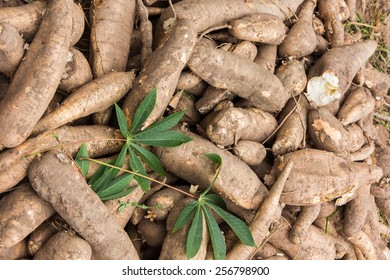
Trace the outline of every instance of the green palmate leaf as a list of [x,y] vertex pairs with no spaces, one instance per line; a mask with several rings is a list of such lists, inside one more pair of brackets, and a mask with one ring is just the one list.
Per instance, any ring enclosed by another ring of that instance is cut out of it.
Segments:
[[[129,145],[128,149],[130,156],[130,166],[133,171],[139,173],[139,174],[147,176],[145,169],[140,160],[131,147]],[[145,178],[139,176],[135,176],[134,178],[139,184],[143,191],[146,192],[150,189],[150,181]]]
[[196,255],[200,248],[202,240],[203,226],[203,217],[202,210],[199,206],[196,211],[195,215],[188,233],[186,245],[186,251],[187,259],[191,259],[192,258]]
[[185,113],[187,111],[181,111],[172,114],[166,117],[143,130],[143,132],[151,132],[156,133],[165,131],[172,128],[178,123]]
[[133,141],[138,143],[152,146],[167,147],[175,147],[188,142],[192,140],[191,138],[177,131],[173,131],[169,130],[170,131],[166,131],[158,133],[146,132],[142,132],[133,136]]
[[203,200],[207,203],[215,204],[216,205],[223,209],[226,209],[227,207],[225,202],[219,195],[215,194],[208,194],[203,197]]
[[91,185],[92,190],[96,193],[100,192],[103,188],[105,188],[110,181],[111,179],[111,174],[110,169],[105,169],[105,170],[101,176],[99,177],[95,183]]
[[221,260],[225,259],[226,253],[226,246],[224,237],[215,219],[210,211],[207,207],[203,207],[203,212],[206,220],[208,231],[209,232],[213,248],[214,258],[216,260]]
[[131,145],[137,152],[137,153],[146,164],[154,171],[163,176],[166,176],[166,173],[161,162],[158,157],[148,150],[134,143],[131,143]]
[[[100,198],[102,201],[115,199],[123,197],[127,195],[133,191],[138,187],[136,186],[134,187],[133,187],[126,189],[119,193],[111,195],[112,196],[100,197]],[[121,211],[123,211],[123,209],[127,206],[124,206],[122,210]]]
[[211,153],[207,153],[203,155],[205,156],[219,166],[222,165],[222,158],[217,154]]
[[133,135],[141,126],[149,116],[151,113],[155,105],[156,101],[157,89],[153,88],[149,94],[147,95],[138,108],[134,116],[134,118],[129,131],[130,135]]
[[243,221],[227,212],[214,204],[211,204],[207,203],[207,205],[211,208],[220,216],[221,216],[232,229],[235,233],[242,243],[248,246],[256,246],[251,233],[249,229],[245,223]]
[[85,178],[89,169],[90,163],[88,160],[80,160],[80,158],[87,158],[89,157],[87,149],[86,144],[82,144],[75,158],[75,161],[80,168]]
[[[116,159],[114,164],[113,165],[117,167],[122,167],[126,158],[127,150],[127,144],[126,144],[122,147],[121,151]],[[120,171],[119,169],[111,168],[107,168],[111,170],[111,174],[110,179],[111,179],[115,178]]]
[[197,201],[194,201],[190,203],[185,207],[184,207],[176,221],[174,226],[173,231],[174,232],[182,228],[190,219],[195,211],[197,204],[198,206]]
[[121,133],[124,138],[126,138],[129,136],[129,132],[128,128],[127,121],[126,117],[120,107],[116,104],[115,103],[116,118],[117,116],[118,123]]
[[115,178],[108,184],[98,192],[97,193],[99,197],[104,197],[119,193],[127,188],[134,176],[135,175],[131,174],[126,173],[119,176]]

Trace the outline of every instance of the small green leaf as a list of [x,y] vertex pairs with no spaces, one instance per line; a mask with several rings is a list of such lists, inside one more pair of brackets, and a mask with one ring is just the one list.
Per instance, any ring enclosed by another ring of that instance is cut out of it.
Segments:
[[189,221],[193,214],[197,205],[197,201],[194,201],[190,203],[185,207],[184,207],[176,221],[173,230],[173,232],[175,232],[180,229]]
[[86,145],[87,144],[83,143],[78,152],[75,158],[75,161],[80,168],[85,178],[87,174],[89,169],[90,163],[88,160],[80,160],[80,158],[87,158],[89,157]]
[[153,88],[151,91],[145,98],[137,109],[136,114],[135,112],[134,118],[129,131],[130,135],[133,135],[141,126],[150,115],[155,105],[156,101],[157,89]]
[[[145,169],[140,160],[131,147],[129,145],[128,149],[130,156],[130,166],[133,171],[139,173],[139,174],[147,176]],[[135,176],[134,178],[139,184],[143,191],[146,192],[150,189],[150,181],[145,178],[139,176]]]
[[[122,147],[121,151],[115,161],[114,166],[122,168],[123,165],[126,158],[127,149],[127,145],[126,144]],[[111,169],[111,174],[110,179],[112,179],[116,177],[120,171],[119,169],[112,168],[108,168]]]
[[122,204],[117,210],[118,213],[120,213],[128,206],[126,204]]
[[213,204],[211,204],[207,203],[208,206],[214,210],[217,214],[223,218],[232,229],[238,237],[242,243],[248,246],[256,246],[251,233],[248,227],[247,226],[243,221],[227,212],[221,208]]
[[202,240],[203,226],[202,210],[199,206],[196,211],[195,215],[188,233],[186,245],[186,251],[187,259],[191,259],[192,258],[196,255],[200,248]]
[[158,157],[148,150],[134,143],[131,143],[131,146],[136,150],[138,154],[145,163],[154,171],[163,176],[166,176],[166,173],[161,162]]
[[127,121],[126,117],[121,108],[116,104],[115,103],[116,118],[117,116],[118,123],[121,133],[124,138],[126,138],[129,136],[129,132],[128,128]]
[[211,203],[216,205],[223,209],[226,209],[227,207],[225,202],[219,195],[215,194],[207,194],[202,198],[205,202],[210,204]]
[[[108,169],[109,167],[102,165],[100,165],[98,169],[93,176],[92,176],[88,182],[89,185],[94,185],[99,178],[103,175],[104,171]],[[109,164],[113,164],[114,162],[114,160],[111,160],[106,162]]]
[[121,200],[118,201],[118,202],[120,205],[120,207],[118,207],[117,212],[121,213],[119,212],[121,212],[127,207],[131,206],[131,205],[128,201],[127,203]]
[[147,132],[154,133],[162,132],[172,128],[178,123],[185,113],[187,111],[181,111],[172,114],[166,117],[143,130],[143,132]]
[[96,193],[98,193],[108,185],[111,179],[111,173],[109,169],[105,169],[105,170],[101,177],[99,177],[95,183],[91,185],[92,190]]
[[106,187],[102,189],[98,192],[97,193],[100,197],[104,197],[113,195],[114,194],[119,193],[127,188],[134,176],[135,175],[126,173],[119,176],[113,179]]
[[219,166],[222,165],[222,158],[217,154],[211,153],[207,153],[203,155],[205,156],[209,159],[213,161],[213,162]]
[[136,186],[126,189],[119,193],[109,196],[104,197],[100,197],[102,201],[115,199],[123,197],[127,195],[133,191],[138,187]]
[[142,132],[133,136],[133,141],[142,144],[154,146],[165,147],[175,147],[188,142],[192,140],[193,139],[177,131],[169,130],[170,131],[166,131],[158,133],[146,132]]
[[226,246],[224,237],[215,219],[210,211],[207,207],[203,207],[203,211],[207,223],[208,231],[210,234],[213,250],[215,260],[224,260],[226,255]]

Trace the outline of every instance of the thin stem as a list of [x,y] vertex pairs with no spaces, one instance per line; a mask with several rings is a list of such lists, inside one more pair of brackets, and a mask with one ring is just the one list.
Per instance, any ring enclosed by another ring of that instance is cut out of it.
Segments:
[[368,27],[373,29],[377,29],[376,27],[368,24],[357,22],[349,22],[345,24],[348,25],[352,25],[361,26]]
[[278,131],[288,118],[297,108],[297,106],[298,108],[297,103],[293,108],[287,115],[274,131],[267,137],[268,138],[264,140],[261,144],[263,145],[269,141]]
[[192,198],[197,199],[198,199],[198,196],[192,194],[172,186],[163,182],[159,181],[155,179],[139,173],[122,168],[116,166],[97,160],[90,158],[80,158],[80,160],[86,160],[103,165],[109,167],[131,174],[147,179],[151,181],[162,185],[175,190],[184,194]]
[[60,146],[63,151],[73,163],[77,168],[82,175],[84,176],[84,175],[80,167],[75,161],[68,151],[66,149],[62,143],[58,138],[56,135],[55,137],[54,137],[57,142]]
[[219,175],[221,168],[222,165],[219,165],[219,166],[213,179],[213,180],[208,187],[201,195],[201,196],[205,196],[210,190],[213,187],[215,182]]
[[169,5],[173,13],[175,21],[177,19],[177,15],[171,0],[168,0]]

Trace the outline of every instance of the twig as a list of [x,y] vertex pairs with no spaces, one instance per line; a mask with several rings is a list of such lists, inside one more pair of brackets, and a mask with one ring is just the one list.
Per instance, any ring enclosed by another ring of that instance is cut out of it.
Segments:
[[263,145],[269,141],[277,132],[285,122],[288,118],[297,108],[297,106],[298,108],[297,103],[293,108],[287,115],[274,131],[262,142],[262,146]]
[[383,115],[379,113],[374,113],[374,117],[376,117],[378,119],[388,122],[390,122],[390,116]]
[[66,149],[62,143],[58,138],[58,136],[54,135],[56,136],[53,136],[57,142],[60,146],[63,151],[68,157],[72,162],[72,164],[76,166],[79,171],[83,176],[84,178],[84,175],[80,167],[75,161],[68,151]]
[[175,190],[184,194],[192,198],[197,199],[198,199],[198,196],[192,194],[172,186],[168,184],[162,182],[155,179],[136,172],[132,171],[122,168],[116,166],[97,160],[90,158],[80,158],[80,160],[86,160],[103,165],[109,167],[131,174],[144,178],[148,180],[162,185]]
[[171,0],[168,0],[169,5],[172,10],[174,18],[173,16],[173,18],[176,20],[177,19],[177,15]]
[[248,258],[248,260],[252,260],[253,258],[265,244],[266,243],[276,234],[287,227],[291,227],[291,225],[287,224],[289,225],[286,225],[277,229],[276,231],[270,232],[270,233],[267,237],[261,244],[260,246],[256,248],[256,249]]
[[353,25],[367,27],[374,29],[377,29],[377,27],[367,24],[358,22],[349,22],[345,24],[348,25]]

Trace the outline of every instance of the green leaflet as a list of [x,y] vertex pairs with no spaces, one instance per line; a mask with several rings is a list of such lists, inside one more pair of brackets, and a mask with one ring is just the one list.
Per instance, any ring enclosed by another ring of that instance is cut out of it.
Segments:
[[219,195],[215,194],[208,194],[203,197],[203,201],[209,204],[211,203],[216,205],[223,209],[226,209],[227,207],[225,202]]
[[226,248],[225,239],[215,219],[210,211],[207,207],[203,207],[203,211],[206,221],[212,244],[213,248],[214,258],[216,260],[222,260],[225,258],[226,254]]
[[88,160],[80,160],[80,158],[87,158],[89,157],[86,145],[87,144],[83,143],[78,152],[75,158],[76,165],[77,164],[80,168],[85,178],[87,174],[89,169],[90,163]]
[[[128,147],[128,149],[130,156],[130,166],[132,170],[142,175],[147,176],[145,169],[140,160],[131,147]],[[144,192],[147,192],[150,188],[150,181],[145,178],[138,176],[134,176],[135,180],[137,181]]]
[[[134,187],[129,188],[125,190],[123,190],[123,191],[116,194],[114,194],[110,196],[102,197],[101,200],[110,200],[120,198],[125,196],[133,191],[138,187],[136,186]],[[123,210],[124,209],[120,210],[123,211]]]
[[118,123],[121,133],[124,138],[126,138],[129,136],[129,132],[127,122],[127,120],[123,112],[120,107],[116,104],[115,103],[116,118],[117,116]]
[[173,231],[174,232],[180,229],[186,224],[188,223],[196,209],[197,205],[197,201],[194,201],[190,203],[185,207],[184,207],[176,221],[174,226]]
[[134,176],[135,175],[131,174],[126,173],[119,176],[112,180],[105,188],[98,192],[97,193],[99,197],[105,197],[113,195],[121,192],[126,189],[132,180]]
[[196,211],[195,215],[188,233],[186,247],[186,251],[187,259],[191,259],[192,258],[196,255],[200,248],[202,240],[203,224],[203,217],[202,210],[199,206]]
[[162,164],[158,157],[148,150],[134,143],[131,143],[131,147],[135,149],[137,153],[146,164],[154,171],[163,176],[166,176],[166,173]]
[[178,146],[184,143],[186,143],[192,140],[193,139],[177,131],[170,130],[158,133],[154,133],[149,131],[141,132],[133,136],[132,139],[133,141],[138,143],[152,146],[167,147],[173,147]]
[[141,132],[155,133],[162,132],[172,128],[178,123],[185,113],[185,111],[181,111],[172,114],[168,116],[148,127],[144,130]]
[[249,229],[245,223],[240,219],[232,215],[221,208],[213,204],[209,204],[207,203],[208,206],[215,211],[218,215],[222,217],[232,229],[238,237],[242,243],[248,246],[256,246],[251,233]]
[[130,129],[129,134],[132,135],[136,132],[150,115],[155,105],[156,101],[157,89],[154,87],[151,91],[145,98],[137,109],[132,123]]

